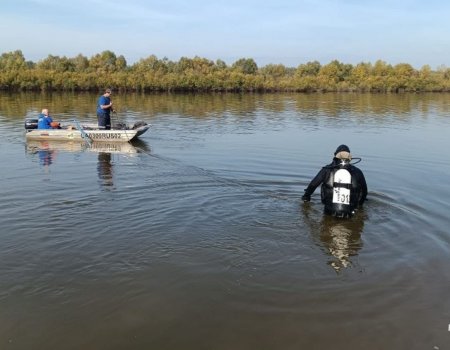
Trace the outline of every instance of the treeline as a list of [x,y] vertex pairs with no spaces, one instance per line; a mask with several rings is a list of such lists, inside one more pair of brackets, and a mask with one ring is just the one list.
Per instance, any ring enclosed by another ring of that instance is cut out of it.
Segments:
[[109,87],[122,91],[145,92],[168,92],[172,91],[187,92],[354,92],[450,92],[450,69],[443,66],[434,71],[427,64],[418,70],[407,63],[392,65],[380,60],[373,63],[346,64],[335,60],[323,65],[316,61],[304,63],[296,67],[287,67],[282,64],[269,64],[260,68],[252,58],[242,58],[230,65],[219,59],[215,61],[199,57],[189,58],[183,57],[177,61],[172,61],[166,58],[158,59],[154,54],[129,66],[125,58],[110,51],[105,51],[88,58],[80,54],[71,58],[50,55],[46,58],[37,62],[27,61],[21,51],[3,53],[0,58],[0,89],[11,91],[97,91]]

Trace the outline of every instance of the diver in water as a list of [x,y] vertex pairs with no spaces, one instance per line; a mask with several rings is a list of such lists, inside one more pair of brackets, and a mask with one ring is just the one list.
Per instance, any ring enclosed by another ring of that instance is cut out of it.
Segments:
[[352,216],[357,208],[362,206],[367,196],[367,184],[363,172],[358,168],[350,163],[352,159],[349,147],[345,145],[339,145],[335,152],[333,160],[330,164],[323,167],[310,183],[301,199],[305,202],[309,202],[312,194],[319,185],[321,185],[321,202],[325,205],[324,210],[326,214],[332,215],[338,217],[348,218]]

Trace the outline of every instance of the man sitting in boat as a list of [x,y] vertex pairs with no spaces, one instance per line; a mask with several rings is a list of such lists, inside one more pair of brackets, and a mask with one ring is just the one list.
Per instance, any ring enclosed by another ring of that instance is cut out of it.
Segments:
[[42,109],[42,111],[40,115],[39,113],[38,120],[38,129],[50,129],[52,128],[51,124],[53,121],[52,117],[48,115],[50,114],[49,113],[48,109]]
[[59,122],[55,122],[49,114],[48,109],[43,109],[41,113],[38,117],[38,129],[60,129],[61,127]]

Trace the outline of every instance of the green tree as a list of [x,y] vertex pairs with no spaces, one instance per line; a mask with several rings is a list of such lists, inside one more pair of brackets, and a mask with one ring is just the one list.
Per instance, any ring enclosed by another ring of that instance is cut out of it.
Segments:
[[121,71],[125,70],[127,67],[127,63],[125,57],[122,55],[121,55],[117,57],[115,64],[116,70]]
[[89,62],[88,58],[82,55],[83,54],[79,54],[75,57],[70,59],[76,72],[85,72],[89,70]]
[[371,63],[365,63],[363,62],[356,65],[352,70],[350,75],[349,80],[355,89],[366,91],[371,89],[370,79],[371,75],[372,67]]
[[109,73],[118,71],[126,67],[126,59],[122,56],[117,57],[112,51],[106,50],[99,54],[94,55],[89,61],[89,67],[93,70],[102,73]]
[[17,50],[13,52],[11,52],[3,53],[0,58],[0,69],[8,71],[26,69],[28,68],[28,65],[21,50]]
[[307,64],[302,64],[297,67],[296,71],[296,75],[301,76],[299,77],[313,76],[317,76],[321,68],[321,64],[317,61],[314,61],[310,62],[305,63]]
[[162,60],[160,60],[154,55],[152,55],[148,57],[140,60],[131,67],[132,72],[133,71],[144,72],[148,72],[152,71],[155,72],[157,71],[165,74],[168,71],[166,63]]
[[69,59],[64,56],[64,57],[49,55],[47,58],[40,61],[36,64],[36,68],[40,69],[49,70],[53,70],[58,72],[75,71],[75,66],[72,60]]
[[388,76],[393,74],[393,69],[392,65],[388,64],[385,62],[381,60],[377,60],[374,65],[372,71],[372,75],[381,77]]
[[282,64],[269,64],[265,66],[261,68],[260,68],[259,72],[264,75],[269,76],[276,78],[279,78],[284,76],[288,74],[288,71],[286,67]]
[[232,69],[238,72],[240,72],[246,74],[254,74],[258,71],[258,67],[255,61],[251,58],[241,58],[232,64]]
[[222,60],[221,59],[217,59],[215,65],[216,63],[216,67],[220,70],[225,70],[227,68],[227,64]]

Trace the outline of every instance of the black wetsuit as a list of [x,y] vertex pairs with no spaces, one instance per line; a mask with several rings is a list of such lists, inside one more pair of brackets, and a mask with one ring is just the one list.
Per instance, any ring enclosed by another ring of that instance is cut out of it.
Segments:
[[[353,212],[355,208],[361,207],[366,199],[367,195],[367,184],[364,176],[361,170],[355,166],[348,163],[344,164],[338,158],[333,158],[332,163],[322,168],[310,183],[306,189],[302,199],[305,201],[309,201],[310,197],[318,186],[321,185],[321,198],[322,202],[325,206],[325,213],[337,216],[349,216]],[[350,203],[345,213],[340,212],[336,212],[336,207],[333,203],[333,198],[334,176],[338,169],[347,169],[351,176],[350,195]]]

